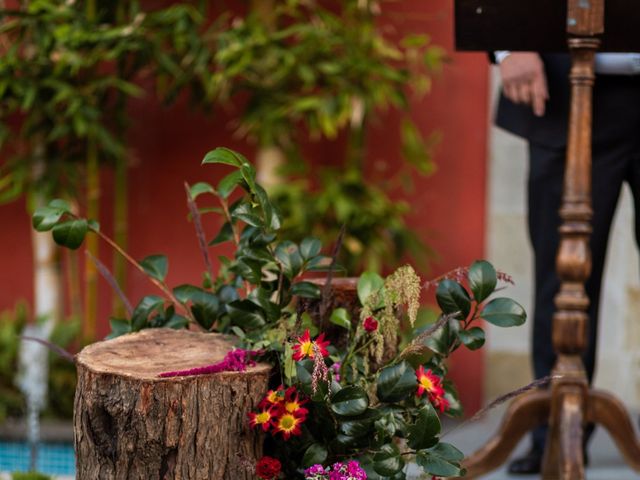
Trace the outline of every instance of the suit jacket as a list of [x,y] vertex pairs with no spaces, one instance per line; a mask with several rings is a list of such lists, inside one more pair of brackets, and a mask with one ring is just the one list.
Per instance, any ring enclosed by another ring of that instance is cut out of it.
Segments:
[[[542,54],[549,92],[544,117],[536,117],[529,106],[515,104],[501,94],[496,117],[497,125],[533,143],[550,148],[566,148],[568,130],[570,95],[569,75],[570,71],[570,59],[568,54]],[[614,142],[638,138],[640,144],[640,76],[596,75],[593,99],[593,142]]]

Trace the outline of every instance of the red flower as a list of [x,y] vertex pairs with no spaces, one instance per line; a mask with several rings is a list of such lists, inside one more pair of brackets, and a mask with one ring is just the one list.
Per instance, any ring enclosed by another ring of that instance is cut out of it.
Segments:
[[260,408],[264,408],[270,405],[276,405],[280,404],[284,401],[285,397],[285,393],[283,385],[281,385],[275,390],[269,390],[259,405]]
[[267,408],[263,408],[260,412],[249,412],[248,414],[250,421],[250,426],[255,427],[261,425],[264,432],[266,432],[269,428],[272,423],[273,418],[277,416],[278,412],[272,407]]
[[373,317],[369,316],[364,320],[363,325],[364,328],[366,332],[370,333],[376,331],[378,328],[378,321]]
[[308,410],[305,408],[301,406],[308,402],[308,399],[299,399],[300,395],[297,391],[295,387],[291,387],[287,389],[284,402],[284,412],[293,414],[298,417],[304,417],[308,414]]
[[267,480],[271,480],[276,479],[281,471],[281,465],[280,461],[274,458],[268,456],[264,456],[257,462],[256,467],[256,474],[260,479]]
[[324,333],[320,334],[313,342],[311,339],[309,329],[307,329],[302,336],[298,337],[297,344],[293,346],[293,352],[294,350],[293,358],[296,362],[306,357],[313,358],[315,354],[314,351],[314,345],[317,347],[322,357],[328,356],[328,352],[326,348],[330,342],[328,341],[324,341]]
[[307,418],[303,416],[297,416],[289,412],[285,412],[272,422],[272,424],[277,433],[282,433],[284,439],[288,440],[291,435],[299,435],[302,433],[301,429],[301,425]]
[[429,369],[425,371],[422,365],[416,370],[416,375],[418,383],[417,395],[419,396],[426,392],[428,398],[435,408],[439,409],[442,412],[449,408],[449,402],[444,398],[445,392],[441,382],[441,378],[436,375]]

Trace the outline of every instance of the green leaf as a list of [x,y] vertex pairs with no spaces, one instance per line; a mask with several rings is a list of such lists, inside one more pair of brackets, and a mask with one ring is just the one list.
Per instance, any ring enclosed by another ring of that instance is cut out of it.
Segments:
[[459,312],[458,318],[466,318],[470,312],[471,304],[471,300],[465,289],[459,284],[452,280],[446,279],[439,283],[436,292],[436,299],[438,304],[444,313],[449,314]]
[[225,147],[219,147],[214,150],[207,153],[203,159],[202,164],[209,164],[213,163],[218,164],[224,164],[239,167],[250,162],[242,155]]
[[78,249],[83,242],[88,230],[88,225],[86,219],[75,219],[56,224],[52,230],[54,241],[58,244],[71,249]]
[[236,220],[240,220],[251,226],[260,228],[264,228],[264,222],[251,206],[250,204],[246,203],[241,203],[234,209],[230,213],[232,219]]
[[109,321],[111,328],[111,333],[107,337],[108,339],[115,338],[124,334],[131,332],[131,324],[129,320],[125,319],[111,318]]
[[447,355],[457,338],[457,333],[460,329],[460,321],[456,319],[452,318],[447,322],[445,323],[427,338],[424,343],[432,351],[441,355]]
[[307,237],[309,238],[304,238],[300,244],[300,253],[303,259],[306,261],[317,256],[320,252],[322,247],[321,241],[315,238]]
[[365,272],[358,278],[357,288],[358,298],[363,306],[370,295],[379,291],[383,287],[384,283],[384,279],[378,274],[374,272]]
[[291,288],[291,293],[299,297],[317,299],[321,297],[321,288],[317,284],[310,282],[304,281],[294,283]]
[[41,207],[36,209],[32,216],[32,225],[35,230],[42,232],[47,231],[52,229],[67,211],[63,209],[49,206]]
[[242,180],[242,175],[240,171],[235,171],[224,177],[218,184],[217,190],[218,195],[223,199],[227,199],[237,186]]
[[73,210],[69,202],[63,199],[54,199],[49,202],[48,206],[55,209],[60,209],[67,213],[69,213]]
[[340,424],[340,431],[346,435],[354,438],[358,438],[371,433],[374,423],[380,416],[380,412],[374,409],[367,409],[364,414],[355,418],[349,418],[349,420],[343,421]]
[[323,464],[328,456],[328,452],[327,448],[323,445],[319,443],[314,443],[309,446],[306,450],[303,456],[302,461],[302,467],[306,468],[311,466],[315,464]]
[[250,329],[258,328],[264,326],[266,322],[264,310],[253,302],[246,299],[244,300],[237,300],[227,304],[227,308],[232,324],[236,325],[242,328],[246,331]]
[[405,361],[383,368],[378,375],[377,384],[377,394],[380,400],[387,402],[395,402],[403,400],[416,391],[417,387],[417,380],[415,371],[411,365]]
[[476,350],[480,348],[484,345],[485,341],[485,334],[483,330],[479,327],[472,327],[466,330],[461,330],[458,332],[458,336],[464,345],[470,350]]
[[399,448],[394,444],[384,444],[381,448],[373,457],[374,467],[375,472],[383,476],[391,476],[401,471],[404,467],[404,461],[400,454]]
[[168,270],[168,258],[164,255],[151,255],[146,257],[139,262],[142,267],[147,274],[151,277],[162,282],[165,280]]
[[286,276],[290,279],[292,279],[299,274],[303,261],[296,244],[290,241],[283,241],[276,246],[275,255],[279,262],[281,264]]
[[331,410],[338,415],[345,416],[355,416],[360,415],[365,412],[369,405],[369,401],[367,393],[362,388],[354,386],[347,386],[331,396]]
[[413,449],[418,450],[432,447],[438,443],[438,435],[441,430],[440,420],[437,413],[434,408],[430,403],[426,403],[418,412],[416,422],[408,428],[408,445]]
[[209,242],[208,246],[213,246],[233,239],[233,230],[231,224],[227,221],[221,228],[219,232],[215,238]]
[[442,450],[439,449],[440,444],[431,449],[418,451],[416,455],[416,462],[425,472],[435,476],[450,477],[458,477],[462,475],[463,471],[457,461],[450,460],[447,458],[452,452],[449,445]]
[[351,320],[349,312],[344,308],[338,308],[334,309],[330,317],[330,322],[343,328],[350,330],[351,328]]
[[526,313],[523,307],[513,300],[509,298],[502,297],[494,299],[485,305],[479,316],[491,324],[501,327],[509,327],[522,325],[526,320]]
[[163,326],[165,328],[169,328],[177,330],[187,328],[189,324],[189,320],[185,317],[180,315],[175,314],[168,318]]
[[134,332],[141,330],[148,322],[150,316],[153,312],[162,308],[164,304],[164,299],[158,296],[150,295],[142,298],[134,310],[131,320],[131,327]]
[[464,460],[464,453],[449,443],[442,442],[430,449],[430,452],[438,455],[444,459],[451,462],[458,462]]
[[199,182],[190,187],[189,192],[191,198],[195,200],[199,195],[207,193],[214,194],[215,192],[212,186],[205,182]]
[[497,275],[493,266],[489,263],[485,261],[476,261],[470,267],[468,275],[469,284],[475,300],[479,303],[489,297],[494,290],[497,284]]

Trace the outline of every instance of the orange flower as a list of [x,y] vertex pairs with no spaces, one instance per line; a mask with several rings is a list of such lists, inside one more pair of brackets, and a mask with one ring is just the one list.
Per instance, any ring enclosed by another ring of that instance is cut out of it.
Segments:
[[284,439],[287,440],[289,439],[291,435],[301,435],[301,425],[305,420],[307,418],[303,417],[297,416],[291,413],[285,412],[271,423],[272,424],[277,433],[282,433]]
[[274,411],[273,406],[269,408],[264,408],[258,412],[249,412],[248,414],[250,421],[250,427],[256,427],[260,425],[265,432],[268,430],[272,423],[273,418],[278,414]]
[[297,392],[295,387],[290,387],[286,392],[284,403],[284,412],[292,414],[298,417],[304,417],[308,414],[308,410],[305,408],[301,406],[308,402],[308,399],[301,400],[299,397],[299,392]]
[[296,362],[306,357],[313,358],[314,356],[314,345],[317,347],[322,357],[328,356],[328,352],[326,348],[330,342],[328,341],[324,341],[324,333],[320,334],[315,340],[311,341],[309,329],[307,329],[302,336],[298,337],[297,344],[293,346],[294,353],[293,358]]

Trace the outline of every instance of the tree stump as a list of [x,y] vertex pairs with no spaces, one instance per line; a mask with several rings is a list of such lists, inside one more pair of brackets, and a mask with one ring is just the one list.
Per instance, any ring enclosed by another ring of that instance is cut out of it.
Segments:
[[74,408],[74,431],[77,460],[77,480],[141,479],[237,480],[254,479],[255,463],[262,455],[262,436],[249,428],[247,413],[255,409],[266,392],[271,365],[259,364],[242,372],[224,372],[206,375],[165,378],[157,376],[163,372],[193,368],[219,362],[234,346],[222,335],[167,329],[151,329],[90,345],[77,355],[78,382]]

